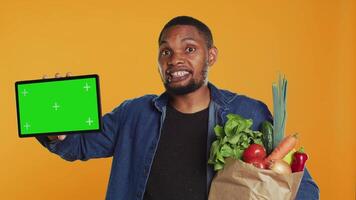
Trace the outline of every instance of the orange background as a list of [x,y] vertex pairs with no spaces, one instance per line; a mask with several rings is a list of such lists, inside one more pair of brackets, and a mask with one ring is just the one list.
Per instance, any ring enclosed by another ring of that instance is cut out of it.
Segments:
[[0,142],[1,161],[0,170],[0,199],[104,199],[111,165],[111,159],[98,159],[85,162],[67,162],[43,148],[34,138],[19,139],[17,135],[17,129],[14,85],[15,81],[41,78],[43,74],[49,74],[71,72],[76,75],[98,73],[101,78],[101,92],[103,112],[108,112],[124,100],[150,93],[161,93],[163,89],[157,70],[157,38],[160,30],[167,21],[177,15],[191,15],[207,23],[212,29],[216,45],[219,49],[219,59],[210,72],[210,80],[218,86],[262,100],[272,109],[271,83],[276,79],[277,72],[285,73],[289,82],[287,133],[300,132],[301,143],[310,155],[307,165],[321,191],[321,199],[355,199],[355,163],[356,83],[355,78],[356,18],[355,1],[341,0],[253,1],[224,1],[224,3],[209,1],[152,1],[127,3],[116,1],[88,1],[0,0],[0,104],[1,112],[0,119],[2,138]]

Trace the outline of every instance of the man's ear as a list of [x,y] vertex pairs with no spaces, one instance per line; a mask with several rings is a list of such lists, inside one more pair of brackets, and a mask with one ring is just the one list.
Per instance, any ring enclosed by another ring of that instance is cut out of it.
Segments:
[[208,50],[208,66],[211,67],[217,60],[218,53],[218,49],[214,46],[212,47]]

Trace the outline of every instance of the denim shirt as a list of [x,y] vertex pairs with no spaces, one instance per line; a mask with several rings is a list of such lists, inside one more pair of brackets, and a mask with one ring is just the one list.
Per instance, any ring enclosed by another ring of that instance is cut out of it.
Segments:
[[[168,101],[168,94],[164,92],[161,96],[153,95],[146,95],[139,98],[127,100],[117,107],[111,112],[104,115],[102,120],[103,124],[102,132],[78,134],[70,134],[62,141],[51,141],[45,136],[36,136],[40,143],[50,151],[69,161],[81,160],[84,161],[93,158],[101,158],[113,156],[111,172],[106,197],[109,200],[142,200],[145,190],[151,167],[160,138],[161,129],[166,115],[166,108]],[[210,90],[211,101],[209,107],[209,114],[207,148],[207,157],[208,159],[211,143],[215,140],[214,127],[217,124],[225,124],[227,113],[234,113],[253,120],[252,130],[258,130],[261,123],[265,120],[272,121],[272,116],[266,105],[260,101],[256,100],[224,90],[218,89],[209,82],[208,86]],[[305,200],[319,199],[319,190],[306,169],[296,199]],[[207,164],[207,184],[208,192],[212,180],[215,174],[211,166]]]

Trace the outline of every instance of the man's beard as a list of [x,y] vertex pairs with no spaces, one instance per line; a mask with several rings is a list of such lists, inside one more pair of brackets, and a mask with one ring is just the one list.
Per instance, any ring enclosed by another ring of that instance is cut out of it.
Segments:
[[187,85],[183,86],[173,87],[170,86],[170,83],[167,79],[164,84],[167,92],[174,95],[183,95],[188,94],[195,91],[204,85],[207,79],[208,70],[207,72],[207,70],[208,66],[205,66],[201,72],[201,74],[202,78],[199,80],[192,78]]

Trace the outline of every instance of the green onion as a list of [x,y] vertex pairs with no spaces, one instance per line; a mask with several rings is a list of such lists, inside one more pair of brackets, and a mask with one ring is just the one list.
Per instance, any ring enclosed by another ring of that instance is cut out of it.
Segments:
[[286,118],[287,114],[286,110],[287,96],[287,80],[286,80],[284,75],[279,74],[277,84],[273,82],[272,86],[274,111],[273,130],[274,128],[273,135],[273,148],[277,147],[280,142],[284,137],[285,129]]

